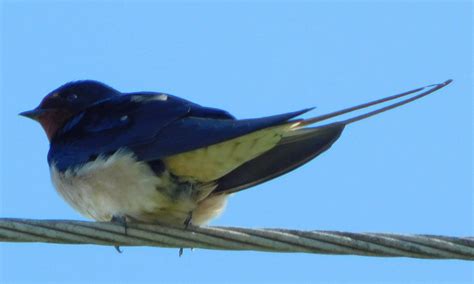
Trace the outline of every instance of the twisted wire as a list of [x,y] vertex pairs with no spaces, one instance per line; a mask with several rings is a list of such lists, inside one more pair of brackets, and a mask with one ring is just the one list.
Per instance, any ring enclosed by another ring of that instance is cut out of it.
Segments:
[[332,231],[305,231],[281,229],[258,229],[223,227],[197,227],[191,226],[187,228],[173,227],[163,225],[141,224],[137,223],[129,224],[126,230],[121,224],[62,220],[1,219],[0,220],[0,242],[35,242],[65,244],[90,244],[112,246],[146,246],[176,248],[198,248],[220,250],[244,250],[274,252],[289,252],[387,257],[402,257],[436,259],[453,259],[474,260],[474,237],[457,237],[426,235],[409,235],[378,233],[356,233]]

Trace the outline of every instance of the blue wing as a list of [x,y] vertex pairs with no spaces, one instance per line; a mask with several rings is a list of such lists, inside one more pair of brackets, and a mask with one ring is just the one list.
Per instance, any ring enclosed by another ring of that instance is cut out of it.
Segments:
[[308,109],[269,117],[254,119],[236,120],[233,116],[222,110],[204,107],[173,96],[157,93],[135,93],[123,95],[98,103],[70,120],[52,140],[48,160],[50,164],[54,163],[59,170],[63,171],[69,168],[78,166],[96,158],[100,155],[109,155],[122,148],[126,148],[134,152],[138,159],[144,161],[154,161],[175,154],[196,149],[225,141],[261,129],[284,123],[291,119],[310,110]]

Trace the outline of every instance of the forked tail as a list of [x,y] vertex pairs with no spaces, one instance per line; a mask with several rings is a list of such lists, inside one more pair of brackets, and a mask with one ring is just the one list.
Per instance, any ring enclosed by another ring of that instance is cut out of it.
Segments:
[[[302,165],[316,157],[331,147],[334,142],[339,138],[345,126],[349,124],[375,115],[411,102],[428,95],[448,85],[453,80],[448,80],[443,83],[431,85],[352,107],[333,112],[323,115],[298,121],[292,131],[289,131],[275,147],[254,159],[243,164],[217,181],[218,185],[213,194],[231,193],[251,187],[277,177],[290,171]],[[398,99],[408,97],[402,100],[363,114],[346,119],[322,125],[311,127],[307,126],[355,111],[378,105]]]
[[450,79],[442,83],[429,85],[424,87],[419,88],[399,94],[380,99],[366,103],[351,107],[347,108],[337,111],[305,120],[301,122],[300,126],[304,126],[312,124],[349,113],[355,111],[381,104],[414,94],[420,93],[416,95],[386,106],[342,121],[334,122],[347,125],[354,122],[361,120],[398,107],[409,103],[419,99],[428,95],[450,84],[454,80]]

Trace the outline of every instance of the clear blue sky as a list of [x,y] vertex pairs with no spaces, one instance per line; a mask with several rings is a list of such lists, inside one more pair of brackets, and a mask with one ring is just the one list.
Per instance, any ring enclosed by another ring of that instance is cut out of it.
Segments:
[[[68,81],[82,79],[97,79],[123,91],[163,91],[206,105],[223,108],[241,118],[256,117],[317,106],[314,115],[452,78],[454,83],[439,93],[407,106],[350,126],[331,150],[297,171],[232,197],[225,213],[213,225],[334,230],[361,232],[421,233],[462,236],[473,235],[473,142],[472,3],[455,1],[325,2],[198,2],[111,2],[89,1],[84,3],[25,1],[1,1],[1,160],[0,216],[45,219],[84,219],[59,198],[51,185],[46,160],[48,141],[39,125],[16,114],[35,107],[47,92]],[[0,244],[0,283],[86,282],[91,283],[228,283],[236,282],[301,283],[321,282],[340,283],[474,283],[474,265],[466,262],[314,255],[194,250],[179,258],[177,249],[125,248],[122,255],[110,247],[37,244]]]

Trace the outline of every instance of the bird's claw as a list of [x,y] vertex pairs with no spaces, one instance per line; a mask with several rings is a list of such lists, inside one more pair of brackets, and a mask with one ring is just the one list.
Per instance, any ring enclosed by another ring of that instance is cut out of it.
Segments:
[[[122,225],[124,229],[124,234],[127,235],[128,233],[128,226],[127,221],[125,216],[119,216],[115,215],[111,217],[111,222],[117,224]],[[122,253],[122,250],[121,250],[119,245],[115,245],[114,247],[118,253]]]
[[114,247],[118,253],[122,253],[122,250],[121,250],[119,245],[115,245]]
[[[188,215],[184,222],[184,228],[187,229],[192,225],[192,210]],[[180,248],[179,251],[179,257],[181,257],[182,256],[184,252],[184,248]]]
[[193,215],[192,212],[190,212],[184,222],[185,229],[186,229],[190,228],[188,227],[192,225],[192,219]]
[[123,226],[124,230],[124,234],[127,235],[128,231],[128,226],[127,221],[125,216],[118,216],[114,215],[111,220],[112,223],[115,223]]

